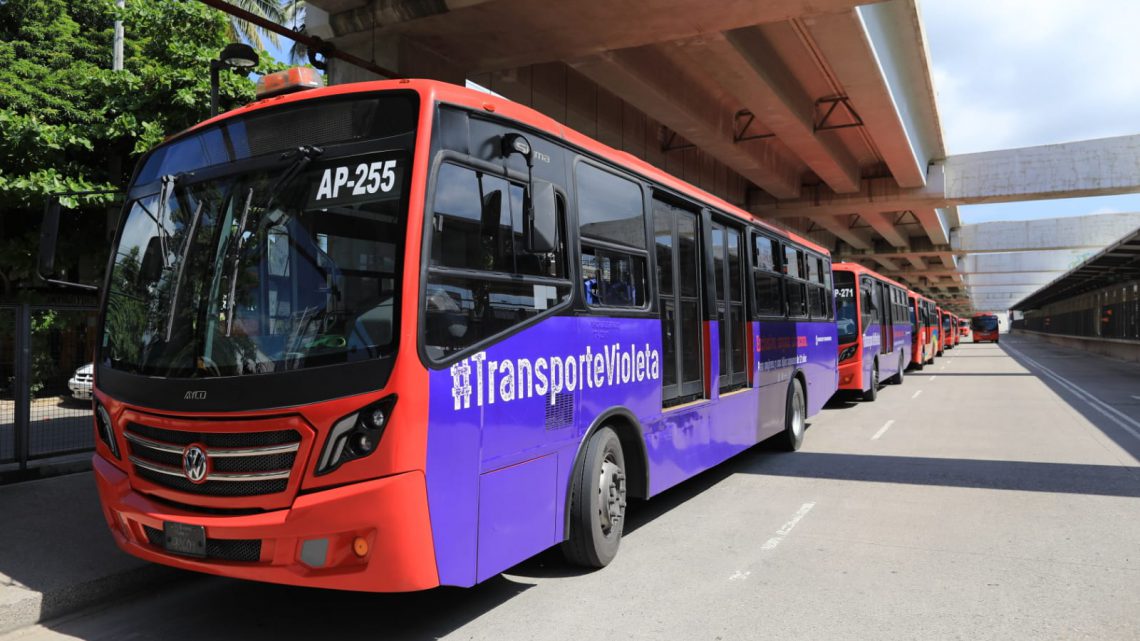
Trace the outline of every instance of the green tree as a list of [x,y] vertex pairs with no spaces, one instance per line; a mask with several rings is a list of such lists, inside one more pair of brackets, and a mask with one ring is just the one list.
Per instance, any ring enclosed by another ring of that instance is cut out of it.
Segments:
[[[20,284],[30,282],[41,210],[48,194],[64,191],[122,189],[137,157],[170,135],[207,118],[209,106],[209,62],[229,40],[229,17],[200,3],[181,0],[127,0],[125,8],[118,10],[113,0],[0,0],[0,141],[0,264],[0,298],[11,298]],[[101,244],[110,196],[70,199],[65,205],[84,207],[83,223],[92,225],[86,236]],[[253,100],[253,80],[223,71],[220,92],[223,110],[235,107]],[[126,34],[123,71],[111,71],[113,23],[117,16],[123,20]],[[284,68],[263,52],[258,74]],[[61,263],[79,262],[61,248]]]

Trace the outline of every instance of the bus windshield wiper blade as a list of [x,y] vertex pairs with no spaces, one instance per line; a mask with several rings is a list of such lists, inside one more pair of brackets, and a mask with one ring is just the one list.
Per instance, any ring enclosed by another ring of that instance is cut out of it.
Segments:
[[[246,201],[237,229],[233,237],[229,252],[232,256],[231,265],[230,285],[226,304],[226,337],[232,336],[233,315],[235,304],[237,278],[242,249],[252,201],[252,188]],[[265,203],[259,206],[260,211],[266,211],[272,206],[277,195],[315,158],[323,153],[323,148],[309,145],[298,147],[292,162],[270,189]]]
[[172,330],[179,300],[180,290],[186,262],[188,260],[190,247],[193,243],[204,204],[203,199],[199,201],[189,225],[186,236],[183,242],[183,246],[175,278],[174,288],[171,299],[165,338],[166,342],[171,342]]

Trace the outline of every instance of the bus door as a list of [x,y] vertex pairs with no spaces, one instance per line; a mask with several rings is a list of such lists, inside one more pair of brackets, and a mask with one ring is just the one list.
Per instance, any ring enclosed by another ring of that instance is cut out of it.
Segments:
[[700,248],[696,214],[655,198],[653,202],[658,283],[661,308],[663,361],[662,376],[664,407],[672,406],[701,398],[704,390],[700,290]]
[[712,249],[715,289],[713,293],[718,324],[719,359],[718,388],[721,393],[744,387],[747,383],[746,348],[742,252],[744,248],[741,230],[713,220],[711,225]]
[[886,354],[892,351],[894,347],[894,327],[892,311],[889,297],[890,289],[883,283],[879,281],[874,281],[875,289],[874,303],[880,324],[882,337],[879,350],[881,354]]

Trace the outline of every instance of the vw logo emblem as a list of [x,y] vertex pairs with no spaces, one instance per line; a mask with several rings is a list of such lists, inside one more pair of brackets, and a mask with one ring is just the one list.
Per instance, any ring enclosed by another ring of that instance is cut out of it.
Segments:
[[184,450],[183,457],[183,470],[186,477],[189,481],[196,484],[205,482],[207,478],[208,464],[207,454],[199,445],[191,445]]

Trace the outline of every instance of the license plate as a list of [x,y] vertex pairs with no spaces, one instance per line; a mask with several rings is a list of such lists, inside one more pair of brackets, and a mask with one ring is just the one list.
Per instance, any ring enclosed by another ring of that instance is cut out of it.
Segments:
[[206,557],[206,536],[204,526],[192,525],[173,522],[164,522],[164,533],[165,549],[170,553],[189,556]]

